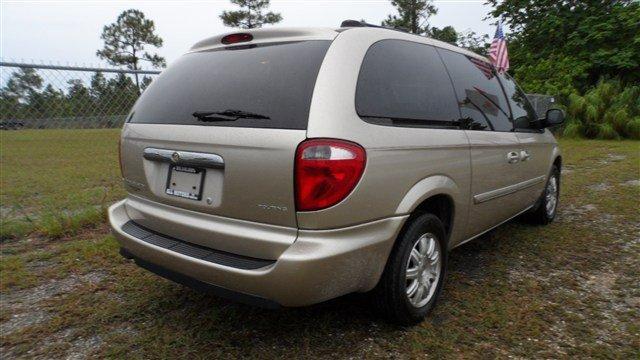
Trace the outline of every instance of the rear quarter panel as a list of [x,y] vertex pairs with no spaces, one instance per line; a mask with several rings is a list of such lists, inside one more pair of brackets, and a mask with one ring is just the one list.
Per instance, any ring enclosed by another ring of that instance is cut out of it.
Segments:
[[[338,138],[360,143],[367,151],[367,164],[362,178],[352,193],[339,204],[324,210],[312,212],[298,212],[298,226],[303,229],[321,229],[342,227],[397,215],[409,213],[430,194],[447,193],[454,201],[454,222],[451,239],[458,239],[466,223],[471,173],[468,141],[464,132],[459,130],[395,127],[376,125],[365,122],[357,115],[354,100],[360,65],[370,45],[382,39],[395,38],[421,42],[419,38],[403,33],[368,28],[346,30],[335,39],[326,56],[316,82],[311,108],[307,137],[312,138]],[[432,45],[432,40],[424,38],[424,43]]]

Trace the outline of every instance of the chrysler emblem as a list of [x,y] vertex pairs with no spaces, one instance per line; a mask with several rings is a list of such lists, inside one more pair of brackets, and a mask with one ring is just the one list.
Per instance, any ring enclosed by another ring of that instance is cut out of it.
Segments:
[[180,160],[180,156],[178,152],[174,152],[171,157],[171,159],[174,163],[178,163]]

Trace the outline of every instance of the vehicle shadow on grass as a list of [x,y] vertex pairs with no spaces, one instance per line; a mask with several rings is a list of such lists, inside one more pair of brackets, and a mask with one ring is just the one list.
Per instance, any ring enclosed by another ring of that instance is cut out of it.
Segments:
[[[311,351],[308,355],[328,355],[355,356],[364,352],[376,351],[389,352],[401,339],[415,328],[405,328],[387,323],[375,312],[367,294],[352,294],[309,307],[268,310],[235,303],[191,290],[181,286],[164,286],[160,296],[171,299],[171,305],[156,322],[160,327],[170,328],[173,334],[189,340],[190,348],[204,346],[214,342],[219,349],[245,355],[259,355],[261,351],[270,351],[271,355],[286,356],[295,350],[297,355],[304,355],[304,351]],[[473,287],[481,287],[483,283],[490,281],[492,269],[500,257],[499,253],[512,250],[513,246],[499,243],[504,236],[484,236],[454,250],[450,255],[449,277],[437,307],[418,328],[426,326],[443,327],[449,326],[450,310],[466,306],[449,298],[446,294],[452,291],[475,291]],[[508,226],[508,235],[517,242],[518,224]]]

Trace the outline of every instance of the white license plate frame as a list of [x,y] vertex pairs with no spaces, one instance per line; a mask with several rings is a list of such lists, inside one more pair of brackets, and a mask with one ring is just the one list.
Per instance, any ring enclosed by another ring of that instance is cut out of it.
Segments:
[[206,169],[177,165],[170,165],[167,177],[167,181],[165,189],[165,193],[169,195],[196,201],[200,201],[202,197],[204,183],[204,179],[206,175]]

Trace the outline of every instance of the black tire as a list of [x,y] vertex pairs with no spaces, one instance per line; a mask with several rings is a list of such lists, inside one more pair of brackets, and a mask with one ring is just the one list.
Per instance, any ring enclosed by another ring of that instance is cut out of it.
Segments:
[[[397,240],[388,259],[385,269],[379,282],[372,294],[376,308],[388,321],[404,326],[413,325],[421,322],[434,306],[441,292],[445,277],[447,260],[446,234],[442,222],[434,215],[426,213],[411,219]],[[428,302],[419,308],[412,305],[406,294],[407,281],[405,275],[410,253],[420,237],[428,232],[434,235],[440,246],[441,265],[436,289]]]
[[[526,215],[526,219],[531,223],[537,225],[546,225],[552,222],[556,216],[559,202],[560,186],[560,170],[554,165],[551,170],[544,190],[533,209]],[[555,198],[556,198],[556,202],[552,212],[550,214],[547,210],[547,196],[549,189],[550,182],[554,177],[556,180],[557,188]]]

